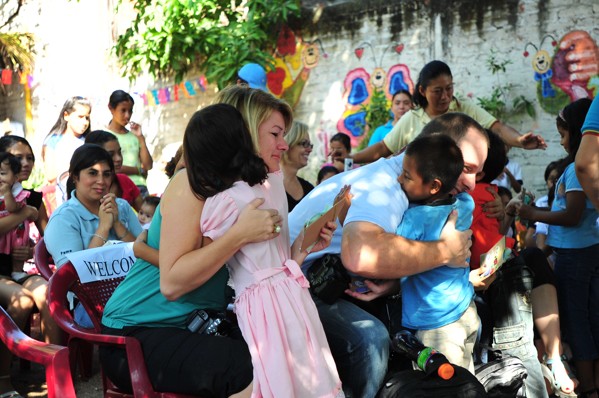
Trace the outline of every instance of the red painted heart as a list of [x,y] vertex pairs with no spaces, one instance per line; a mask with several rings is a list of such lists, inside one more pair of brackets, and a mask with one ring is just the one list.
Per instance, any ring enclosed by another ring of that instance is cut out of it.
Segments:
[[267,74],[267,85],[270,92],[276,96],[280,96],[283,91],[283,82],[285,78],[285,73],[284,69],[280,68],[276,68],[275,70]]
[[356,56],[357,56],[358,59],[361,59],[362,55],[363,57],[364,48],[360,47],[361,48],[356,48],[354,51]]
[[403,51],[404,47],[404,45],[402,44],[398,44],[397,46],[396,44],[395,50],[397,54],[399,54]]

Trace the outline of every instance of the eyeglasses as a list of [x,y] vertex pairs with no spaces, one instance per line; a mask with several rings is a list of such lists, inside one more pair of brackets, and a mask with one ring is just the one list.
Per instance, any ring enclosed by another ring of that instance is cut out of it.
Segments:
[[296,145],[299,145],[306,149],[313,149],[313,145],[314,146],[309,140],[302,140]]

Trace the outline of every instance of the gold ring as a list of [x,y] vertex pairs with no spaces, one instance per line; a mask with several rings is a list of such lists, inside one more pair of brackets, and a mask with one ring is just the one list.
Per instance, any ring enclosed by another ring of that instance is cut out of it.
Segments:
[[276,225],[273,232],[277,234],[280,233],[281,229],[280,225]]

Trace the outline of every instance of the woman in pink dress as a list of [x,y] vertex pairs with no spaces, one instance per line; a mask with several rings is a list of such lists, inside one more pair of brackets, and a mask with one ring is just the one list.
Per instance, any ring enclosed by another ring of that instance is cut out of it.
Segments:
[[[235,307],[240,328],[249,347],[254,368],[254,397],[334,397],[343,396],[340,380],[315,306],[308,291],[309,285],[299,267],[309,252],[299,250],[304,236],[299,237],[290,248],[287,220],[287,205],[282,173],[279,164],[282,154],[289,148],[283,137],[292,124],[292,110],[286,103],[262,91],[243,87],[233,86],[220,92],[216,101],[233,105],[240,111],[248,126],[256,152],[260,155],[268,170],[268,177],[262,184],[250,185],[242,181],[235,182],[232,187],[206,200],[202,214],[201,228],[204,236],[216,241],[234,224],[242,210],[256,198],[264,198],[263,207],[277,210],[283,219],[274,231],[278,234],[271,240],[245,245],[227,262],[236,293]],[[321,232],[321,239],[312,250],[316,251],[328,246],[335,226],[331,221]]]

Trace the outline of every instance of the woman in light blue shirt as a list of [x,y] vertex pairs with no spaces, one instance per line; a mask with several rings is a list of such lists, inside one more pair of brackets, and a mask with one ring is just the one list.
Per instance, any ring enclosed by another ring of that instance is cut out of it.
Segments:
[[134,241],[142,229],[132,207],[125,201],[108,192],[115,174],[114,165],[110,154],[100,146],[92,144],[85,144],[75,151],[71,160],[69,171],[70,175],[67,187],[70,193],[70,198],[53,213],[46,228],[44,239],[48,250],[59,267],[68,261],[65,254],[69,253],[102,246],[109,240]]

